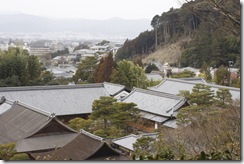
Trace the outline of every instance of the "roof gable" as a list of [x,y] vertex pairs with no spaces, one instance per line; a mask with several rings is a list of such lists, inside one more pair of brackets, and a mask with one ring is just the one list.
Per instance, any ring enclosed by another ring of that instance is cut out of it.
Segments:
[[38,136],[42,135],[62,133],[75,133],[75,131],[71,129],[64,125],[56,119],[54,115],[32,107],[28,105],[24,104],[20,102],[15,102],[9,110],[0,115],[0,143],[2,144],[4,143],[15,142],[22,139],[33,136],[34,135]]
[[102,138],[94,135],[83,130],[81,130],[80,134],[70,142],[61,148],[54,151],[50,152],[35,154],[34,155],[35,157],[39,156],[38,160],[43,160],[45,156],[50,156],[50,160],[83,160],[90,159],[107,155],[119,155],[119,153],[113,149],[104,142]]
[[0,144],[8,143],[11,142],[15,142],[21,139],[26,137],[34,132],[42,126],[50,121],[51,117],[50,116],[46,114],[33,109],[30,110],[29,108],[17,102],[16,101],[11,108],[2,114],[0,116],[0,132],[1,130],[0,137]]
[[46,124],[44,124],[44,126],[33,134],[32,134],[29,136],[27,138],[43,136],[48,135],[67,134],[65,133],[77,133],[76,131],[70,128],[59,121],[58,120],[55,116],[54,118],[53,118]]

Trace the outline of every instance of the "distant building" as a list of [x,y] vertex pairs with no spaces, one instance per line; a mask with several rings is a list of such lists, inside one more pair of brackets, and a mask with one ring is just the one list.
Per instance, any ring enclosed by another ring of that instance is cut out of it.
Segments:
[[120,49],[123,45],[123,43],[115,43],[115,44],[111,46],[111,50],[113,54],[113,58],[114,58],[119,48]]
[[161,83],[156,86],[147,88],[150,90],[167,93],[174,94],[179,94],[181,90],[186,90],[191,92],[193,88],[196,84],[203,84],[212,88],[210,89],[213,90],[215,93],[219,90],[217,89],[224,88],[229,89],[230,92],[233,100],[238,99],[240,99],[240,88],[229,87],[217,85],[210,84],[196,78],[189,78],[187,81],[187,78],[182,79],[170,78],[165,78]]
[[158,71],[153,71],[150,73],[146,74],[148,80],[156,81],[160,81],[163,80],[163,76],[164,76],[162,72]]
[[81,49],[74,52],[74,53],[83,55],[86,54],[96,54],[96,51],[95,50],[85,49]]
[[34,55],[39,56],[52,53],[55,52],[48,46],[31,46],[30,49],[30,53],[29,51],[30,55]]
[[[151,64],[155,64],[157,68],[158,68],[160,72],[164,72],[164,68],[165,69],[163,65],[161,63],[157,61],[153,61],[152,63],[151,61]],[[166,73],[167,73],[167,72],[166,71]]]
[[81,61],[87,58],[88,57],[96,57],[97,56],[97,52],[93,50],[87,49],[81,49],[74,52],[74,54],[79,55],[79,57]]
[[46,70],[49,71],[57,78],[72,78],[75,74],[77,70],[78,69],[74,66],[69,64],[60,64],[57,66],[52,66]]
[[66,47],[61,43],[52,43],[50,47],[54,52],[61,51],[65,50]]
[[196,69],[192,67],[183,67],[185,68],[180,68],[178,72],[179,73],[185,71],[185,70],[190,71],[195,73],[195,74],[197,78],[200,73],[200,69]]
[[[172,128],[177,128],[176,123],[175,119],[177,114],[180,109],[184,107],[190,105],[184,97],[178,96],[171,94],[154,91],[146,90],[144,89],[134,88],[130,93],[129,95],[122,99],[121,100],[122,102],[131,103],[135,103],[140,110],[140,112],[141,120],[136,123],[137,124],[132,125],[133,127],[146,132],[151,132],[159,128],[159,126],[166,126]],[[172,119],[175,123],[173,124],[164,124],[171,120],[172,122]]]
[[90,47],[90,49],[96,52],[102,53],[110,51],[109,50],[109,46],[107,45],[105,46],[94,46]]

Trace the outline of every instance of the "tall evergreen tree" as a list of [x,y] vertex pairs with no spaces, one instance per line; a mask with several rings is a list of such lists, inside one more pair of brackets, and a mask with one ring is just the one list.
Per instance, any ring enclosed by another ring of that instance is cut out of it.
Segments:
[[111,97],[106,97],[102,96],[101,98],[100,96],[100,100],[96,100],[93,102],[92,109],[93,112],[92,113],[90,116],[90,118],[94,120],[98,119],[102,119],[103,121],[104,126],[102,127],[105,129],[103,129],[106,133],[108,121],[111,116],[115,111],[114,106],[113,108],[113,103],[117,100]]
[[193,87],[192,92],[189,97],[189,102],[193,104],[196,103],[194,104],[201,105],[210,105],[214,102],[213,101],[214,94],[210,87],[203,84],[197,84]]
[[93,77],[93,73],[97,65],[97,61],[96,57],[88,57],[84,59],[78,66],[76,73],[73,77],[73,79],[76,83],[79,80],[90,82],[93,82],[94,81]]

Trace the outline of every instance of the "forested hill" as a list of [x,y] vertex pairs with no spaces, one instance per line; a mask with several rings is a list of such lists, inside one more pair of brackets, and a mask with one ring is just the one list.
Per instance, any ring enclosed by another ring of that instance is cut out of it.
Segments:
[[[236,67],[240,67],[240,55],[241,51],[240,46],[240,1],[236,0],[223,0],[217,5],[215,0],[196,0],[188,3],[184,3],[181,8],[177,9],[172,8],[167,12],[154,16],[150,23],[154,30],[142,32],[139,36],[132,40],[127,40],[122,48],[117,53],[116,60],[127,59],[133,60],[138,58],[142,59],[149,56],[154,52],[154,53],[158,51],[158,58],[162,55],[160,50],[164,49],[164,48],[177,43],[178,49],[182,49],[178,55],[177,59],[173,61],[166,61],[171,64],[180,65],[181,67],[190,66],[200,68],[204,65],[206,65],[217,68],[221,65],[228,66],[228,61],[230,60],[234,61]],[[157,35],[157,47],[155,39]],[[155,60],[161,60],[156,58],[155,58]]]

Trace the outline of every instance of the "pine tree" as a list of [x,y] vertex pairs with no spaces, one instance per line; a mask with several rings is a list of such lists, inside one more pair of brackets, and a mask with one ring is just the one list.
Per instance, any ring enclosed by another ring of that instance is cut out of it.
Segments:
[[203,84],[196,84],[193,88],[188,100],[191,104],[204,105],[211,105],[213,103],[213,99],[214,95],[213,90],[210,89],[212,88]]
[[91,115],[90,114],[90,118],[94,120],[98,119],[102,119],[104,124],[103,129],[106,133],[107,129],[107,127],[108,121],[111,116],[115,111],[114,106],[113,108],[113,103],[117,100],[111,97],[107,97],[103,96],[98,100],[93,101],[92,110],[93,111]]

